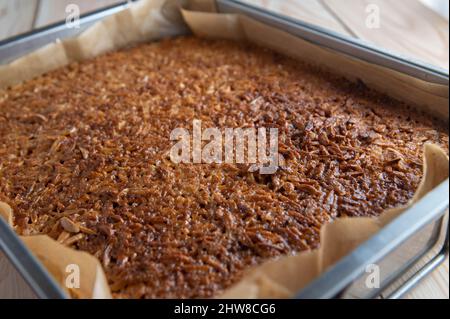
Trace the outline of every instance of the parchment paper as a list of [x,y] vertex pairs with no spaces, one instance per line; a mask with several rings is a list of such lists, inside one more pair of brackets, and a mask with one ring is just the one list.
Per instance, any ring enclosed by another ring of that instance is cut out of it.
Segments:
[[[251,41],[306,62],[319,65],[352,80],[362,80],[369,86],[432,113],[448,119],[448,86],[422,81],[395,71],[346,56],[318,46],[244,16],[231,14],[219,14],[215,12],[215,3],[209,0],[142,0],[127,9],[103,20],[93,26],[76,38],[51,44],[5,66],[0,66],[0,88],[10,86],[75,61],[80,61],[139,42],[143,42],[186,33],[189,29],[198,36]],[[277,298],[290,297],[333,264],[371,236],[434,188],[448,178],[449,162],[445,152],[435,145],[427,144],[424,150],[424,176],[413,200],[406,206],[387,211],[378,218],[342,218],[324,226],[321,231],[321,248],[269,261],[246,272],[242,280],[218,297],[225,298]],[[100,264],[94,256],[65,247],[44,235],[21,237],[30,250],[37,256],[70,296],[80,298],[110,298],[111,294],[104,274]],[[80,269],[81,288],[67,288],[66,281],[68,273],[66,267],[70,264],[77,264]],[[8,205],[0,202],[0,214],[14,227],[13,213]]]

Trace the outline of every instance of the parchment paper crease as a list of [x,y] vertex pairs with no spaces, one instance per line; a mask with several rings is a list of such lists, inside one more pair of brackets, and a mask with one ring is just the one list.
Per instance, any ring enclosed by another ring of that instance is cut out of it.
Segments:
[[[76,38],[53,43],[0,68],[0,88],[10,86],[75,61],[80,61],[139,42],[150,41],[186,33],[189,29],[198,36],[250,41],[306,62],[319,65],[352,80],[362,80],[369,86],[448,120],[448,86],[424,81],[323,48],[242,15],[216,13],[214,1],[207,0],[142,0],[127,9],[103,20],[93,26]],[[290,297],[333,264],[371,236],[434,188],[448,178],[449,162],[445,152],[435,145],[427,144],[424,149],[424,177],[412,201],[406,206],[387,211],[378,218],[341,218],[323,227],[321,233],[321,248],[313,251],[307,251],[269,261],[246,272],[242,280],[218,297],[225,298],[279,298]],[[36,255],[70,296],[80,298],[110,298],[111,294],[104,274],[100,264],[94,256],[65,247],[44,235],[21,237],[32,252]],[[68,273],[66,268],[70,263],[80,266],[80,288],[67,288],[66,281]],[[8,205],[0,202],[0,214],[14,227],[13,213]]]

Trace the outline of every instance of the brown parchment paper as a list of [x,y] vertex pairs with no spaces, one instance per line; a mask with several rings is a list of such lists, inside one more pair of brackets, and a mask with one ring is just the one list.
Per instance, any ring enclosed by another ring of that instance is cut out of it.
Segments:
[[[190,30],[197,36],[250,41],[306,62],[319,65],[352,80],[362,80],[369,86],[437,115],[448,119],[448,86],[427,82],[326,49],[244,16],[233,14],[218,14],[213,0],[142,0],[125,10],[105,19],[91,27],[76,38],[53,43],[31,53],[7,65],[0,66],[0,88],[10,86],[75,61],[80,61],[139,42],[152,41],[166,37],[184,34]],[[448,177],[448,158],[443,150],[434,145],[426,144],[424,151],[424,176],[414,197],[408,205],[387,211],[378,218],[341,218],[323,227],[321,233],[321,249],[303,252],[269,261],[246,272],[241,281],[223,293],[220,298],[277,298],[290,297],[329,267],[375,233]],[[65,247],[45,235],[21,237],[27,246],[41,261],[70,296],[80,298],[110,298],[111,294],[101,265],[93,255]],[[76,264],[80,271],[80,288],[67,288],[66,281],[69,274],[66,266]],[[0,202],[0,214],[14,227],[13,213],[7,204]]]

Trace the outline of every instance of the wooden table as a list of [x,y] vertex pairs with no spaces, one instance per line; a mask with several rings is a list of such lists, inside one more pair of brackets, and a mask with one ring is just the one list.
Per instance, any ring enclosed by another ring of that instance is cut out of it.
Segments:
[[[449,25],[448,21],[416,0],[399,1],[394,0],[244,0],[250,3],[268,8],[275,11],[343,34],[361,39],[394,52],[435,65],[448,70],[449,66]],[[120,0],[0,0],[0,40],[18,34],[59,21],[66,19],[65,7],[71,3],[77,3],[82,14],[106,6],[121,2]],[[449,298],[449,260],[408,294],[407,298]],[[379,28],[371,28],[367,26],[368,15],[374,12],[374,8],[380,12]]]

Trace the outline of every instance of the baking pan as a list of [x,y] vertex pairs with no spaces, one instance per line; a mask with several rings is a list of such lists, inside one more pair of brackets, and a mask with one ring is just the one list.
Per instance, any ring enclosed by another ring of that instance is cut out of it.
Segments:
[[[297,294],[296,298],[399,298],[445,260],[448,253],[448,233],[449,181],[448,179],[371,238],[341,260],[308,286]],[[216,0],[218,12],[243,14],[297,36],[313,43],[349,56],[394,70],[426,81],[448,86],[449,80],[448,71],[394,54],[360,41],[284,16],[234,0]],[[37,259],[32,255],[14,232],[0,218],[0,249],[37,298],[65,298],[64,293]],[[0,65],[5,63],[56,40],[77,35],[97,21],[126,8],[128,4],[124,3],[80,17],[80,29],[68,29],[63,22],[0,42]],[[371,272],[372,266],[379,267],[379,285],[367,285],[368,276]]]
[[41,28],[7,39],[0,41],[0,64],[4,64],[10,62],[19,57],[57,40],[76,36],[91,26],[97,21],[103,18],[118,12],[128,7],[129,3],[124,1],[124,2],[95,11],[80,17],[80,22],[79,27],[68,28],[65,22],[60,22]]

